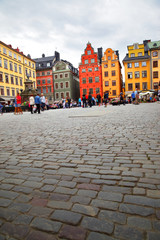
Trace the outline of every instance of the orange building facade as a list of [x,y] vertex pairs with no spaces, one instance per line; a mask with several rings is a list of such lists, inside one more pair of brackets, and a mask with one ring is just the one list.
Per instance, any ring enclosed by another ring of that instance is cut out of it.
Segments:
[[98,58],[98,53],[94,52],[94,50],[90,43],[88,41],[86,49],[85,48],[84,53],[81,57],[81,62],[79,65],[79,73],[80,91],[80,98],[81,96],[81,99],[84,94],[88,96],[89,94],[90,92],[95,99],[98,93],[101,95],[101,98],[103,94],[102,87],[102,78],[100,61]]
[[102,58],[102,76],[103,92],[103,96],[106,91],[109,93],[109,98],[116,98],[120,96],[120,92],[122,92],[122,82],[121,65],[119,60],[119,56],[118,51],[114,51],[110,48],[109,48],[104,52],[104,56]]

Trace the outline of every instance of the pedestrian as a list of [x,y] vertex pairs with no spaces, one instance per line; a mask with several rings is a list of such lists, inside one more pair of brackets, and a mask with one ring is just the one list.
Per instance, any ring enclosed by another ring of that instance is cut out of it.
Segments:
[[41,93],[41,108],[43,112],[45,108],[45,95],[44,97],[43,93]]
[[35,114],[38,110],[38,114],[40,114],[40,113],[41,99],[38,93],[37,94],[35,97],[35,101],[36,107]]
[[68,104],[69,109],[70,108],[71,100],[71,98],[69,97],[67,98]]
[[17,109],[17,114],[23,114],[21,107],[21,97],[18,92],[16,97]]
[[138,94],[137,87],[134,93],[135,93],[135,104],[138,105],[139,104],[138,100],[139,102],[139,92]]
[[35,102],[33,95],[32,93],[29,98],[29,107],[30,109],[32,115],[33,113],[33,109]]
[[90,92],[88,98],[88,103],[91,108],[92,106],[92,96]]
[[131,95],[132,101],[132,103],[135,103],[135,92],[133,91]]
[[97,99],[97,105],[99,105],[100,107],[101,103],[101,95],[98,93],[96,97]]
[[14,106],[15,108],[14,113],[15,115],[18,114],[18,107],[17,102],[15,97],[14,102]]
[[104,99],[105,107],[107,107],[108,98],[109,96],[108,91],[105,91],[104,95]]
[[83,108],[86,107],[86,97],[84,93],[82,99],[83,104]]
[[123,96],[123,93],[121,91],[120,96],[120,104],[126,105],[125,104]]
[[47,97],[46,97],[45,101],[46,109],[49,110],[49,105]]
[[2,116],[3,114],[3,106],[0,102],[0,112]]
[[81,98],[79,96],[78,102],[78,106],[81,107]]

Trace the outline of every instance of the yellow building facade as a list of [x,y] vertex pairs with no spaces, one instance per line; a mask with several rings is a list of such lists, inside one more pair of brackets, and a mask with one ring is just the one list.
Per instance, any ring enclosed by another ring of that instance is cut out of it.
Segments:
[[8,45],[0,41],[0,97],[6,101],[6,102],[10,102],[11,101],[16,97],[18,91],[20,93],[23,91],[25,86],[24,83],[27,79],[29,76],[29,80],[33,81],[33,87],[36,88],[36,69],[35,62],[31,59],[29,55],[27,56],[24,55],[22,51],[21,53],[17,47],[17,49],[13,49],[11,45]]
[[127,95],[133,92],[137,88],[138,91],[146,90],[150,89],[150,58],[149,54],[148,41],[150,40],[147,40],[143,41],[143,44],[140,44],[136,43],[132,45],[127,47],[128,48],[128,52],[123,60],[123,62],[125,73],[125,91],[126,95]]
[[122,91],[122,82],[121,65],[119,59],[119,55],[118,51],[114,51],[110,48],[109,48],[104,52],[104,56],[102,58],[102,77],[103,93],[103,97],[106,90],[109,94],[109,98],[116,98],[120,96],[120,92]]

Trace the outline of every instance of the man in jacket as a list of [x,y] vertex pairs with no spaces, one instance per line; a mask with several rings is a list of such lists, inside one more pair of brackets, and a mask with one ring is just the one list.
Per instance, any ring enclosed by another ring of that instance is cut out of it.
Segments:
[[37,93],[36,97],[35,95],[35,101],[36,107],[35,114],[38,110],[38,114],[40,114],[40,110],[41,100],[39,94]]

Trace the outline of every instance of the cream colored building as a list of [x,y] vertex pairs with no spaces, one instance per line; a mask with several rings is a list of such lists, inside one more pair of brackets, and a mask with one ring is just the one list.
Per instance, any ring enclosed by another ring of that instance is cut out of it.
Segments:
[[11,45],[8,45],[0,41],[0,98],[4,99],[6,102],[10,103],[16,96],[17,92],[21,93],[24,89],[24,83],[27,79],[29,76],[29,80],[33,81],[33,88],[36,88],[36,70],[35,61],[32,60],[29,55],[25,56],[17,47],[17,49],[13,49]]

